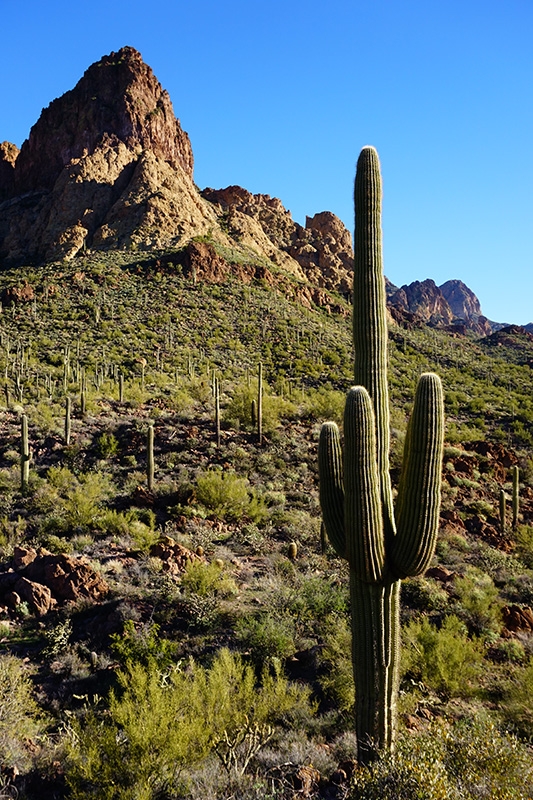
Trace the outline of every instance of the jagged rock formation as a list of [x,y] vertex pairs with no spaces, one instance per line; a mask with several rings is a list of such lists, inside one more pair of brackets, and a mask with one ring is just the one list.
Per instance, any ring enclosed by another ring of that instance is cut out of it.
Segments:
[[457,333],[465,333],[468,329],[482,336],[490,335],[492,327],[489,321],[482,315],[479,300],[465,284],[458,280],[451,280],[438,287],[431,278],[422,282],[416,281],[398,289],[392,286],[388,286],[388,300],[395,314],[414,315],[414,319],[407,317],[411,325],[418,319],[434,327],[446,328]]
[[263,194],[253,194],[238,185],[218,190],[206,188],[201,195],[214,205],[221,221],[232,238],[248,246],[261,241],[262,248],[270,259],[319,287],[340,292],[348,296],[351,291],[353,264],[353,253],[350,233],[338,217],[327,211],[306,218],[305,228],[294,221],[279,199]]
[[193,159],[189,138],[175,118],[170,99],[138,52],[128,46],[90,66],[75,88],[52,102],[42,113],[19,153],[15,146],[5,142],[0,149],[0,199],[4,200],[0,213],[0,258],[4,264],[71,258],[84,247],[143,245],[157,246],[189,236],[205,233],[217,223],[211,207],[199,196],[192,179]]
[[403,286],[394,293],[390,299],[391,305],[418,315],[426,322],[434,326],[451,325],[453,318],[453,314],[449,305],[433,280],[429,279],[422,282],[418,281]]

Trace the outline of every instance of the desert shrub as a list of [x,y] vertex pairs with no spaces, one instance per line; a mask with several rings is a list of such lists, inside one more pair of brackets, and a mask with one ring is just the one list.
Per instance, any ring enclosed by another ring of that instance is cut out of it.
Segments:
[[428,612],[441,612],[447,607],[449,599],[446,590],[441,587],[437,582],[422,576],[406,579],[402,584],[402,600],[403,604],[412,608]]
[[89,472],[76,475],[66,467],[50,467],[47,476],[47,485],[41,487],[34,498],[35,507],[48,515],[44,520],[41,526],[44,532],[60,533],[82,533],[97,526],[97,519],[102,512],[103,504],[113,491],[109,477],[99,472]]
[[469,639],[465,625],[455,616],[448,616],[440,629],[433,625],[425,618],[421,621],[411,621],[403,631],[405,645],[402,651],[402,669],[404,673],[410,673],[420,679],[429,687],[446,696],[467,696],[473,693],[473,684],[479,672],[483,656],[483,649],[480,641]]
[[112,634],[111,638],[113,651],[123,665],[134,664],[140,664],[150,668],[167,669],[173,660],[177,649],[176,644],[159,636],[159,626],[155,623],[136,624],[130,619],[125,622],[122,634]]
[[351,634],[349,623],[345,617],[330,617],[327,626],[324,639],[324,646],[321,652],[321,660],[324,671],[318,680],[327,700],[333,703],[339,711],[348,711],[353,707],[355,696],[352,659]]
[[454,610],[459,617],[464,620],[473,632],[487,636],[500,634],[502,621],[501,612],[501,605],[498,591],[491,577],[484,572],[474,567],[469,567],[464,576],[454,581],[454,592],[456,599]]
[[527,567],[533,568],[533,526],[525,525],[519,525],[516,530],[514,535],[516,546],[516,551]]
[[[258,388],[257,379],[250,381],[250,385],[246,382],[239,383],[234,390],[233,395],[224,412],[224,417],[231,423],[237,422],[241,425],[249,428],[252,424],[252,401],[257,400]],[[273,431],[278,425],[281,418],[295,415],[295,406],[289,401],[276,395],[270,394],[267,385],[263,381],[262,416],[262,425],[265,432]]]
[[236,593],[237,589],[235,582],[226,572],[223,565],[214,562],[208,563],[197,561],[193,561],[188,564],[184,573],[181,579],[181,585],[186,594],[196,594],[202,596],[206,596],[214,594],[220,597],[226,597]]
[[221,518],[234,519],[249,518],[256,523],[266,515],[266,505],[250,486],[248,480],[232,471],[208,470],[198,476],[196,484],[196,497],[199,503]]
[[340,391],[325,388],[321,388],[317,390],[311,390],[306,396],[303,406],[303,415],[320,420],[329,420],[337,422],[340,425],[343,421],[346,398],[346,394]]
[[533,658],[522,668],[517,668],[514,672],[511,680],[504,692],[504,717],[520,735],[525,736],[530,740],[533,736]]
[[513,736],[500,731],[488,717],[484,715],[476,718],[466,718],[448,727],[441,723],[433,724],[427,732],[401,736],[395,756],[383,757],[369,768],[356,771],[350,800],[526,800],[530,797],[533,786],[531,762],[528,749]]
[[275,614],[270,613],[256,616],[246,616],[237,621],[236,633],[243,646],[251,653],[251,657],[257,665],[274,662],[285,659],[295,652],[295,630],[294,619],[286,614]]
[[105,459],[115,456],[118,452],[119,446],[118,440],[112,432],[104,431],[98,436],[96,443],[96,450],[100,458]]
[[179,794],[182,772],[185,766],[196,763],[215,750],[228,770],[244,771],[248,763],[247,753],[260,748],[272,735],[274,725],[301,705],[308,705],[308,692],[290,684],[280,673],[263,672],[259,684],[252,669],[240,657],[224,649],[217,653],[211,667],[206,669],[191,662],[185,669],[178,667],[164,672],[132,662],[117,674],[119,688],[111,693],[108,712],[100,715],[94,708],[72,724],[66,779],[74,800],[96,797],[100,800],[152,800]]
[[43,731],[44,719],[34,698],[33,687],[25,663],[15,656],[2,654],[0,658],[0,764],[9,767],[16,766],[20,769],[26,769],[31,763],[30,749],[26,746],[28,741],[37,739]]

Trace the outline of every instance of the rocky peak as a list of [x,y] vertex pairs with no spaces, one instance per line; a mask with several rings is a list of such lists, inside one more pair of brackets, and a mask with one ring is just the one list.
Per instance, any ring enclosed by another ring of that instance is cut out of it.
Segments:
[[50,190],[65,166],[73,160],[92,154],[102,145],[115,146],[121,141],[129,150],[149,150],[176,168],[180,168],[192,177],[193,159],[189,138],[182,130],[174,114],[168,93],[162,88],[149,66],[144,63],[139,52],[130,47],[125,47],[115,53],[111,53],[89,67],[74,88],[52,102],[42,113],[23,145],[16,161],[15,190],[17,194],[33,190]]
[[14,187],[15,165],[20,150],[12,143],[5,141],[0,144],[0,202],[13,193]]
[[390,297],[390,304],[402,310],[417,314],[427,323],[440,326],[452,324],[453,316],[452,310],[433,280],[429,279],[422,282],[418,281],[403,286]]
[[449,280],[439,287],[441,292],[451,308],[454,317],[468,321],[477,318],[482,314],[479,300],[473,292],[460,280]]

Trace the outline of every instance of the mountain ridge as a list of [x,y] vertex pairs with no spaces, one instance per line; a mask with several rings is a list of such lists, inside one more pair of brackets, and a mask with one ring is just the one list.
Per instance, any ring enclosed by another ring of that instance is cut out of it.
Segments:
[[[327,210],[307,217],[305,227],[294,221],[279,199],[252,193],[238,186],[198,191],[193,179],[194,158],[190,140],[174,113],[170,98],[137,50],[125,46],[92,64],[74,87],[45,107],[20,150],[9,142],[0,143],[0,267],[69,260],[86,251],[112,249],[153,250],[185,247],[194,238],[207,237],[213,245],[266,259],[299,284],[307,285],[306,298],[315,296],[314,302],[331,307],[334,300],[326,293],[337,292],[350,301],[353,254],[351,234],[339,218]],[[474,293],[461,280],[451,280],[439,287],[430,279],[397,287],[389,286],[388,294],[392,317],[402,324],[423,324],[486,337],[499,326],[487,320]]]

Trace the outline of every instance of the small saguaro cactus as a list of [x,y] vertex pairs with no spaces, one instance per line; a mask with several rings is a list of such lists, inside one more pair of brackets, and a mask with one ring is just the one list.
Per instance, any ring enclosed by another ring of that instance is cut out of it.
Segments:
[[66,445],[70,445],[71,435],[71,398],[67,395],[65,402],[65,407],[64,430],[64,439]]
[[21,448],[20,453],[21,475],[21,487],[22,491],[26,490],[28,486],[29,480],[30,452],[29,446],[28,425],[28,420],[26,415],[21,415]]
[[154,458],[154,427],[151,423],[148,428],[147,437],[147,486],[149,491],[152,491],[154,486],[155,469]]
[[518,466],[514,465],[512,471],[512,513],[513,517],[512,524],[514,530],[518,524],[519,506],[519,470]]
[[258,372],[258,381],[257,404],[257,432],[258,444],[261,445],[263,437],[263,385],[262,381],[263,371],[263,366],[260,362]]
[[500,524],[501,532],[504,533],[506,532],[506,513],[507,497],[504,489],[502,487],[499,494],[499,508]]
[[349,562],[352,629],[352,654],[356,692],[356,729],[359,763],[367,764],[382,750],[391,751],[394,747],[400,650],[399,594],[401,578],[423,574],[433,557],[438,529],[444,422],[442,387],[438,376],[429,372],[420,377],[406,437],[402,471],[395,510],[389,472],[389,408],[387,374],[387,314],[381,251],[381,180],[378,155],[374,148],[365,147],[359,156],[355,184],[355,230],[354,307],[355,385],[347,395],[344,419],[344,457],[337,425],[329,421],[322,426],[319,445],[320,500],[326,531],[336,552]]

